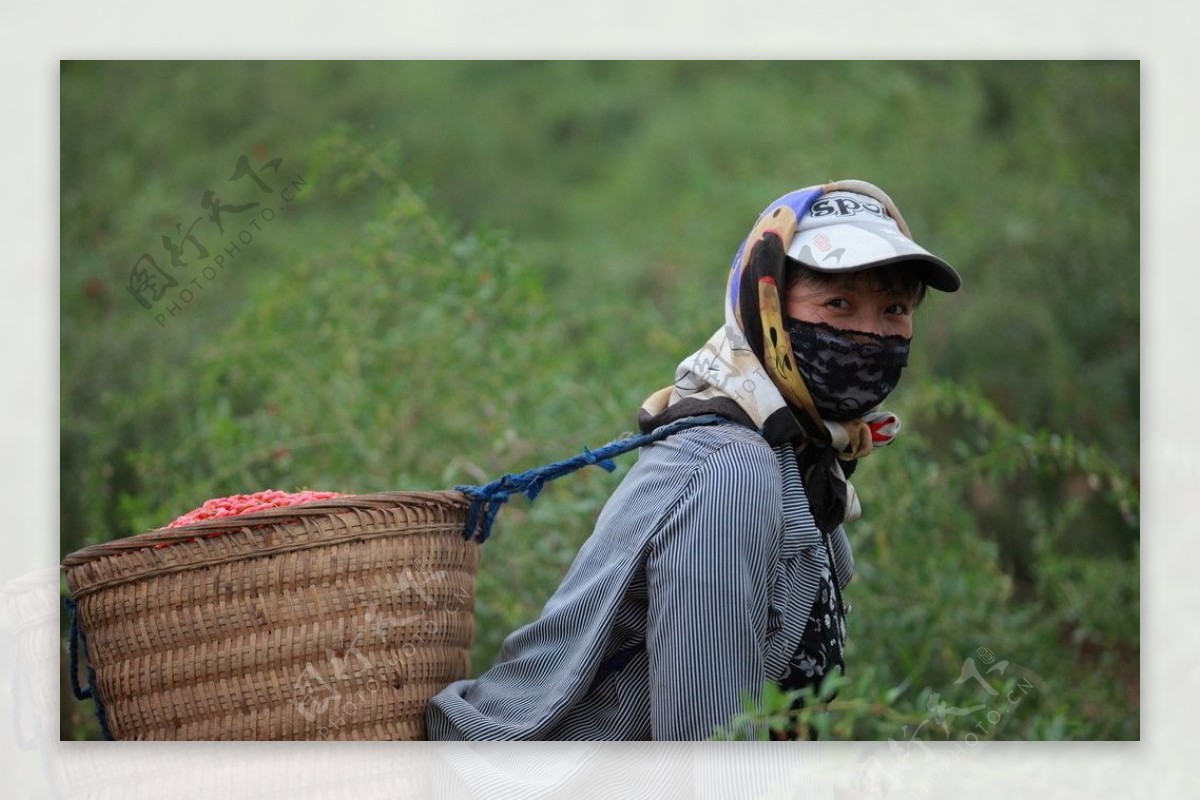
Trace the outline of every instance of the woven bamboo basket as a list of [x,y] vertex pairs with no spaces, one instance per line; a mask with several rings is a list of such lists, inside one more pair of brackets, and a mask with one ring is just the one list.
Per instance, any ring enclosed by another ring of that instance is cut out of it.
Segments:
[[77,635],[87,667],[79,694],[93,699],[105,735],[117,739],[166,740],[415,740],[425,738],[424,717],[428,700],[448,684],[468,676],[479,543],[464,539],[469,501],[457,490],[354,495],[164,529],[84,548],[62,561],[75,615],[72,653]]

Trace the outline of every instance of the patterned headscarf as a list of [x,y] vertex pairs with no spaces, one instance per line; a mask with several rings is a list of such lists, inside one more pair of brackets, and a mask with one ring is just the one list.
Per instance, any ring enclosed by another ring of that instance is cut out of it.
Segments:
[[846,180],[796,190],[774,201],[765,209],[735,254],[726,289],[725,323],[700,350],[685,359],[677,368],[674,384],[655,392],[642,404],[638,423],[645,432],[671,421],[701,413],[716,412],[760,430],[772,446],[791,441],[796,447],[811,507],[819,527],[825,532],[862,514],[856,494],[847,479],[855,460],[871,453],[874,447],[890,443],[899,429],[899,419],[892,413],[873,411],[856,420],[840,422],[825,421],[817,411],[798,370],[785,323],[784,305],[786,254],[800,220],[816,200],[828,192],[842,190],[866,195],[880,201],[907,237],[909,228],[886,193],[864,181]]

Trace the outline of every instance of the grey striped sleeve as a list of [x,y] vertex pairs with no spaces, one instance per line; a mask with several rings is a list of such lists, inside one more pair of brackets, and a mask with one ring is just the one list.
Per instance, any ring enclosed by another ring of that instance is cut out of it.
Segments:
[[734,441],[711,454],[697,469],[655,540],[646,568],[648,601],[647,630],[652,728],[654,740],[701,740],[742,710],[742,694],[757,699],[764,681],[764,648],[767,620],[768,581],[782,516],[780,477],[773,453],[765,447]]

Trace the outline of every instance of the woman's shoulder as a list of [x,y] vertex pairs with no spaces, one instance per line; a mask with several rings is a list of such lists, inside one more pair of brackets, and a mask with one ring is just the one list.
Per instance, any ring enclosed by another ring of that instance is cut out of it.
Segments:
[[653,498],[661,508],[669,508],[691,497],[701,496],[707,504],[723,505],[728,497],[751,496],[761,498],[770,508],[781,502],[782,476],[779,462],[773,449],[756,430],[732,422],[697,426],[685,429],[641,449],[638,459],[622,486],[641,502]]
[[638,463],[650,465],[662,463],[682,468],[691,467],[696,469],[729,470],[741,475],[778,474],[779,468],[773,449],[758,431],[738,423],[731,422],[718,424],[700,425],[685,429],[642,449]]
[[[705,565],[721,565],[733,560],[746,560],[760,566],[768,564],[776,550],[783,526],[783,475],[774,449],[754,430],[738,424],[719,424],[689,429],[666,439],[646,451],[649,471],[659,477],[674,473],[669,503],[664,503],[654,539],[655,551],[676,554],[668,560],[677,566],[687,564],[689,570],[703,572]],[[672,463],[670,467],[656,469],[656,464]]]
[[637,550],[669,529],[677,534],[690,523],[697,527],[694,537],[716,536],[717,529],[724,530],[723,521],[737,521],[736,528],[747,536],[758,535],[769,538],[781,525],[783,478],[773,448],[754,430],[736,423],[697,426],[685,429],[641,449],[637,460],[600,513],[593,539],[614,543],[623,552]]

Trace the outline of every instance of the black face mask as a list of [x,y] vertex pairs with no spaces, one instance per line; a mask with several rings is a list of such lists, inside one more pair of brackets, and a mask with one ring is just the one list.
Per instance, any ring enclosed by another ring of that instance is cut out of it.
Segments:
[[810,323],[789,318],[788,330],[797,365],[817,409],[826,421],[841,422],[856,419],[880,404],[894,389],[908,360],[910,340],[901,336],[888,336],[838,329],[823,323]]

